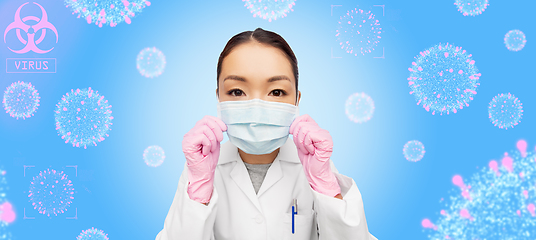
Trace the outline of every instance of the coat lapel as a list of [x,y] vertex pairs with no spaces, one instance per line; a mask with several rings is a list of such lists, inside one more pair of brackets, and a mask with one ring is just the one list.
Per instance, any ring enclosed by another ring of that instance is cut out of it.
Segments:
[[271,187],[283,177],[281,164],[278,157],[277,156],[268,170],[259,190],[256,196],[258,198]]
[[238,160],[230,174],[231,177],[235,183],[255,206],[262,214],[262,210],[259,203],[257,195],[256,195],[250,178],[246,168],[243,162],[244,161]]

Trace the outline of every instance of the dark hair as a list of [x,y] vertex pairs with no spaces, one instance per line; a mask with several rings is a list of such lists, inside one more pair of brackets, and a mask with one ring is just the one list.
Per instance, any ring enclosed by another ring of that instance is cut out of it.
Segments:
[[253,31],[245,31],[235,35],[229,40],[221,53],[218,61],[217,70],[217,88],[219,88],[219,76],[220,76],[223,59],[236,47],[244,43],[255,41],[277,48],[283,51],[286,55],[291,65],[295,80],[296,94],[298,98],[298,77],[299,75],[298,70],[297,59],[292,50],[286,41],[278,34],[274,32],[265,30],[261,28],[258,28]]

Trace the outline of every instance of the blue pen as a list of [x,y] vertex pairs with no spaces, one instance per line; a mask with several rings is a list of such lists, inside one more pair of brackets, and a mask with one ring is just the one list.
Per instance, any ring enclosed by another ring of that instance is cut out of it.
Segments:
[[292,232],[294,235],[294,215],[298,213],[297,210],[298,209],[297,206],[297,199],[293,199],[292,214]]

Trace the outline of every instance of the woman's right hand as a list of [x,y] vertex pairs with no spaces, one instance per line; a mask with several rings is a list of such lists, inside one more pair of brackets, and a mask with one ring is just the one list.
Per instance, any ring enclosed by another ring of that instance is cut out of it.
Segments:
[[220,143],[223,139],[223,132],[227,130],[227,127],[223,121],[216,117],[207,115],[200,119],[196,124],[189,132],[184,135],[182,144],[182,148],[186,158],[188,170],[188,176],[189,182],[187,191],[190,198],[191,199],[206,205],[210,200],[213,189],[213,182],[215,170],[218,162],[220,150]]

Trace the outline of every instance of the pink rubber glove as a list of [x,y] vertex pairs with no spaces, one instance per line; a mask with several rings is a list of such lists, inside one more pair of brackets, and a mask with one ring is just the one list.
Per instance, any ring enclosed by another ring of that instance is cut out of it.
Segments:
[[297,146],[299,158],[302,164],[307,178],[313,190],[331,197],[334,197],[341,193],[341,190],[337,180],[334,174],[331,170],[329,161],[333,148],[333,142],[331,136],[327,130],[321,129],[318,125],[309,115],[305,114],[296,118],[291,125],[289,131],[293,136],[294,143]]
[[189,182],[187,192],[191,199],[201,203],[206,204],[210,201],[212,195],[214,175],[218,161],[220,152],[220,143],[223,139],[223,131],[227,131],[227,127],[222,120],[216,117],[207,115],[197,122],[195,126],[190,131],[184,135],[182,146],[187,162]]

